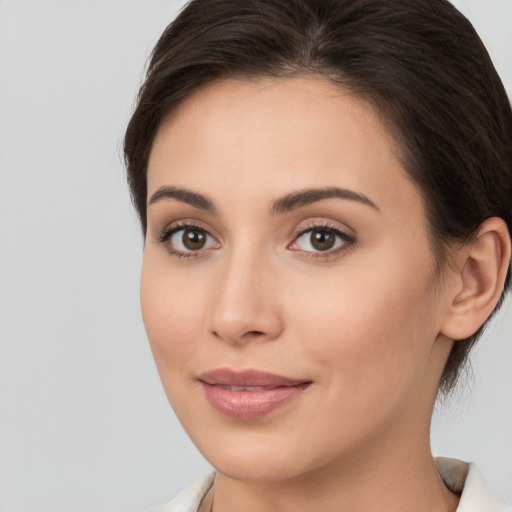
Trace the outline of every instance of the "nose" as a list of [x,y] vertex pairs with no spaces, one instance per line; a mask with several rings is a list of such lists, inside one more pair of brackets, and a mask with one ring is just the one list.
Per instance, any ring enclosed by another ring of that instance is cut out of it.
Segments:
[[253,254],[249,256],[240,252],[231,256],[228,261],[224,261],[222,271],[218,274],[217,287],[218,292],[214,294],[211,312],[210,329],[214,336],[232,345],[243,345],[251,341],[269,341],[277,339],[283,331],[284,325],[279,299],[279,288],[272,265]]

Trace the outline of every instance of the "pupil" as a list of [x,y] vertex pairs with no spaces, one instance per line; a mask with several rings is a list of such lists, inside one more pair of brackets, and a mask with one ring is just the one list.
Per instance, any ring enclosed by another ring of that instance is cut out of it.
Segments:
[[185,247],[190,250],[197,250],[202,249],[206,242],[206,237],[204,233],[197,230],[188,229],[184,231],[182,240]]
[[327,231],[313,231],[311,235],[311,243],[314,248],[321,251],[329,250],[334,246],[335,242],[335,235]]

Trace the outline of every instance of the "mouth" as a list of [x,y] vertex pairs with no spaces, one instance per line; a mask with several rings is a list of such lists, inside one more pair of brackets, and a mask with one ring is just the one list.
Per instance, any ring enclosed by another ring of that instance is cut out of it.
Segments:
[[246,420],[261,417],[271,412],[297,398],[312,384],[312,380],[295,379],[257,370],[250,370],[239,372],[226,368],[222,368],[202,373],[199,378],[209,403],[218,412],[228,417]]

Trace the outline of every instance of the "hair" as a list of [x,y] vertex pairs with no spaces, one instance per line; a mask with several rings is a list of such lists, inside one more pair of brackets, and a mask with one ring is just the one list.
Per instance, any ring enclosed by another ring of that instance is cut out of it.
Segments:
[[[446,0],[192,0],[162,34],[151,55],[145,80],[139,92],[135,109],[126,131],[124,149],[130,191],[145,234],[146,228],[147,165],[155,136],[164,118],[184,100],[206,85],[227,78],[249,80],[264,77],[284,78],[309,74],[322,75],[333,83],[351,91],[371,104],[394,136],[403,166],[423,195],[436,264],[444,264],[450,246],[471,242],[483,220],[494,216],[502,218],[512,233],[512,113],[507,94],[484,46],[470,22]],[[482,333],[485,323],[473,336],[455,342],[440,382],[440,390],[446,393],[453,389],[472,347]],[[500,300],[497,311],[510,284],[510,266]]]

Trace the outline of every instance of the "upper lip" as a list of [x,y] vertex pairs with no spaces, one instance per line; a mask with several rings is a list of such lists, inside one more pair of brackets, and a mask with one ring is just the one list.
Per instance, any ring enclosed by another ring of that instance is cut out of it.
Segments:
[[238,371],[227,368],[218,368],[203,373],[197,378],[201,381],[207,384],[213,385],[239,387],[250,387],[273,388],[285,386],[295,386],[312,382],[307,379],[295,379],[263,371],[252,369],[248,370]]

